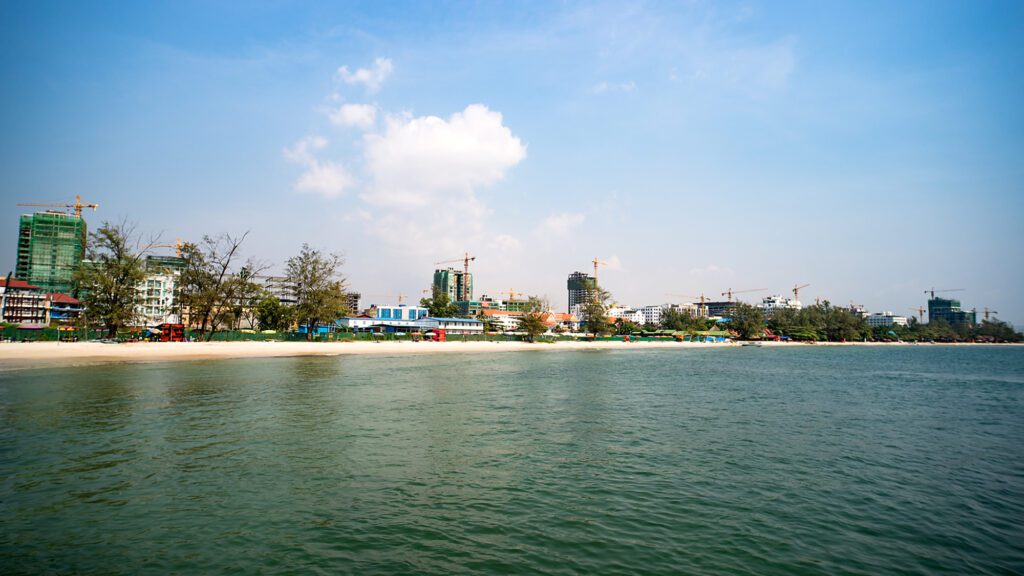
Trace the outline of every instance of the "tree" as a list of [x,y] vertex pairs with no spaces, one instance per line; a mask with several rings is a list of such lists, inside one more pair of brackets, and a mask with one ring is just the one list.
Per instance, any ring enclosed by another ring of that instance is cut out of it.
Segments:
[[631,321],[620,318],[615,320],[614,326],[615,334],[620,335],[628,335],[640,331],[640,327],[638,325]]
[[449,296],[446,291],[440,290],[436,285],[432,287],[432,296],[429,298],[423,298],[419,301],[421,306],[428,309],[429,316],[437,318],[449,318],[458,316],[460,313],[458,305],[451,301]]
[[520,329],[527,333],[528,342],[534,342],[536,337],[547,331],[547,325],[543,322],[542,312],[530,312],[525,314],[520,324]]
[[256,322],[260,330],[285,330],[289,328],[292,322],[293,315],[291,308],[282,304],[278,298],[274,296],[265,296],[255,307],[255,314]]
[[298,255],[288,259],[286,266],[286,275],[295,292],[296,301],[295,310],[296,317],[307,327],[307,340],[312,340],[317,326],[327,321],[332,321],[349,313],[345,293],[344,278],[340,276],[340,269],[344,259],[338,254],[321,252],[304,244]]
[[663,310],[661,318],[661,328],[668,330],[678,331],[693,330],[707,330],[707,320],[693,315],[690,311],[669,307]]
[[592,293],[591,298],[584,304],[582,312],[584,321],[586,326],[586,330],[597,336],[610,332],[613,328],[608,322],[606,314],[606,302],[610,300],[611,296],[610,292],[597,287]]
[[267,267],[260,265],[250,259],[236,274],[234,280],[237,284],[235,291],[237,296],[232,310],[235,329],[239,329],[243,320],[251,327],[257,326],[257,306],[265,299],[268,294],[262,285],[256,281],[256,276]]
[[103,325],[110,337],[115,337],[119,329],[135,321],[138,305],[142,302],[143,294],[137,288],[145,278],[143,259],[144,251],[138,248],[138,241],[134,234],[134,228],[123,221],[117,225],[106,222],[90,236],[87,251],[88,262],[84,262],[74,274],[74,282],[90,319]]
[[737,302],[733,307],[728,325],[733,330],[738,334],[741,339],[749,340],[755,338],[759,339],[763,336],[765,326],[763,309],[741,302]]
[[248,234],[247,232],[237,237],[226,234],[216,237],[204,236],[202,245],[188,243],[182,247],[182,256],[186,262],[179,281],[179,301],[184,310],[188,311],[191,324],[197,325],[201,333],[206,334],[208,342],[218,327],[230,317],[239,298],[240,284],[236,275],[232,270],[239,256],[241,246]]

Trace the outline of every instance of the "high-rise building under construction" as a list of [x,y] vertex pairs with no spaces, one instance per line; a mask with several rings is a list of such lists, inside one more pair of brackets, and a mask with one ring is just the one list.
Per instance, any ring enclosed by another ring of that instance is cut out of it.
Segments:
[[584,304],[593,298],[596,281],[594,277],[581,272],[574,272],[569,275],[567,282],[568,298],[568,304],[570,312],[578,304]]
[[20,217],[15,276],[50,293],[58,292],[70,294],[73,288],[73,275],[84,257],[87,230],[85,221],[80,216],[52,211],[29,214]]
[[433,278],[433,286],[437,290],[448,294],[450,300],[454,302],[463,301],[469,301],[473,300],[473,281],[472,274],[465,271],[449,268],[435,270]]

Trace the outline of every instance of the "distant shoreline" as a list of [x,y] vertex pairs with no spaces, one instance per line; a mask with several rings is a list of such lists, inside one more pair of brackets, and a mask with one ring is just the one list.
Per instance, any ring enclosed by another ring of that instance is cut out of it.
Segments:
[[[731,349],[741,347],[742,343],[657,342],[585,341],[562,341],[553,343],[497,342],[417,342],[386,341],[382,342],[217,342],[163,343],[142,342],[115,344],[92,342],[62,343],[54,342],[0,343],[0,370],[115,363],[312,356],[361,355],[388,355],[538,351],[689,349]],[[1020,346],[1024,344],[943,343],[899,343],[861,342],[793,343],[761,342],[763,348],[805,348],[841,346],[929,347],[934,346]]]

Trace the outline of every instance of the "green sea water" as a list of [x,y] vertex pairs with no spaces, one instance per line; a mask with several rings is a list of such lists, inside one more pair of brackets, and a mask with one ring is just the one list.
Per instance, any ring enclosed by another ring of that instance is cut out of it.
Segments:
[[1024,574],[1024,348],[922,347],[590,351],[293,358],[113,365],[0,372],[0,573],[192,574],[196,573],[511,574]]

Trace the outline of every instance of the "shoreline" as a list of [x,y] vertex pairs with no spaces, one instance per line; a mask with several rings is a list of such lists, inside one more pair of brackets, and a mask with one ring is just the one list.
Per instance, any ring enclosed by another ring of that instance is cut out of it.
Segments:
[[[169,343],[141,342],[114,344],[94,342],[61,343],[55,342],[0,343],[0,370],[119,363],[186,361],[203,360],[315,356],[435,354],[440,353],[481,353],[539,351],[730,349],[742,347],[742,342],[719,343],[679,342],[564,341],[553,343],[535,343],[496,341],[476,342],[413,342],[397,341],[375,342],[203,342]],[[829,342],[825,343],[761,342],[759,348],[797,348],[865,346],[913,347],[948,346],[1020,346],[1024,344],[942,343]]]

